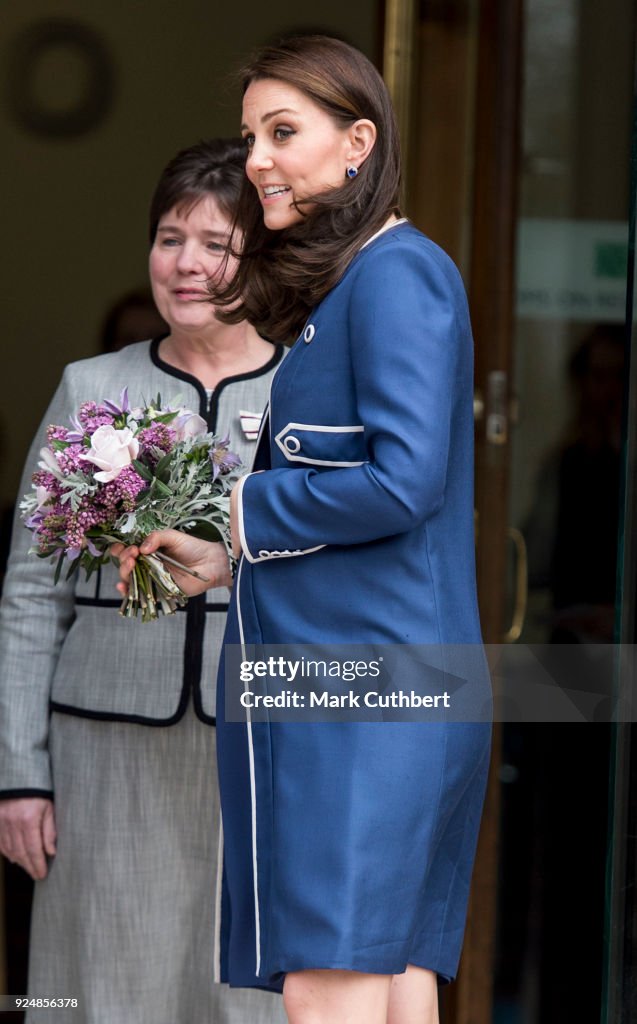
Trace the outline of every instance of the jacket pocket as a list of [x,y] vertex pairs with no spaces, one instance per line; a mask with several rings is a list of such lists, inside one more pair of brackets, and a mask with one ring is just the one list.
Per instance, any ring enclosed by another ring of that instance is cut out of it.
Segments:
[[355,467],[365,463],[364,430],[363,425],[341,426],[329,426],[289,422],[275,437],[275,442],[287,461],[329,467]]

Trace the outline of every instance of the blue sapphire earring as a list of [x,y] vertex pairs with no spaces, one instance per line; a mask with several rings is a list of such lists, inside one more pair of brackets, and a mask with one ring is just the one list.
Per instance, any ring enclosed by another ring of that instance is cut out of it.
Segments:
[[358,168],[354,166],[348,166],[346,170],[346,176],[350,179],[354,179],[358,174]]

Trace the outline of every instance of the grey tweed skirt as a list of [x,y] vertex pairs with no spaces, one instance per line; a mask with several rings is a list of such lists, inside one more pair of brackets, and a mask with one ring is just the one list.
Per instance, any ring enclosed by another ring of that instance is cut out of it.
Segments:
[[32,1010],[26,1020],[59,1024],[282,1024],[285,1020],[281,997],[269,993],[230,988],[214,981],[219,973],[217,928],[219,919],[221,838],[214,729],[199,721],[190,706],[181,721],[168,727],[102,722],[59,714],[52,715],[50,738],[59,847],[46,880],[35,885],[28,992],[32,996],[77,998],[78,1009]]

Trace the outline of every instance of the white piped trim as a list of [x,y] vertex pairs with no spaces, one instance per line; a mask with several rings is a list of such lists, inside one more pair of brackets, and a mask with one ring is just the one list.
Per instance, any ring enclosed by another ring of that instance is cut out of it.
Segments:
[[407,222],[408,218],[403,217],[392,221],[385,224],[366,241],[361,247],[360,251],[372,243],[377,238],[389,230],[399,225]]
[[215,931],[213,939],[213,983],[219,984],[221,980],[221,915],[222,893],[223,863],[223,823],[221,815],[220,815],[215,892],[214,907],[215,905]]
[[240,541],[242,550],[248,561],[252,561],[252,557],[249,551],[245,531],[243,511],[243,489],[245,482],[251,474],[247,474],[240,478],[236,485],[237,495],[238,524]]
[[[258,889],[257,834],[256,798],[256,783],[254,750],[250,709],[248,707],[246,719],[249,759],[251,810],[251,825],[253,876],[255,928],[255,958],[256,962],[255,973],[258,977],[260,970],[261,951],[260,946],[260,917]],[[237,575],[236,584],[237,592],[236,601],[240,641],[243,659],[245,659],[245,638],[241,610],[241,598],[240,589],[241,585],[242,563],[240,563]]]
[[260,549],[259,554],[257,558],[247,559],[253,563],[278,558],[282,558],[295,557],[310,554],[324,548],[326,544],[322,544],[308,549],[296,549],[274,550]]

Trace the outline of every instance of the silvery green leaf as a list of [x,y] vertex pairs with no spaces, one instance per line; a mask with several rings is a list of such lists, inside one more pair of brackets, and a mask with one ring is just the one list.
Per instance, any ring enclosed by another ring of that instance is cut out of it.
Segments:
[[137,526],[137,520],[136,513],[133,512],[126,515],[123,521],[119,519],[116,525],[119,532],[126,535],[134,532]]

